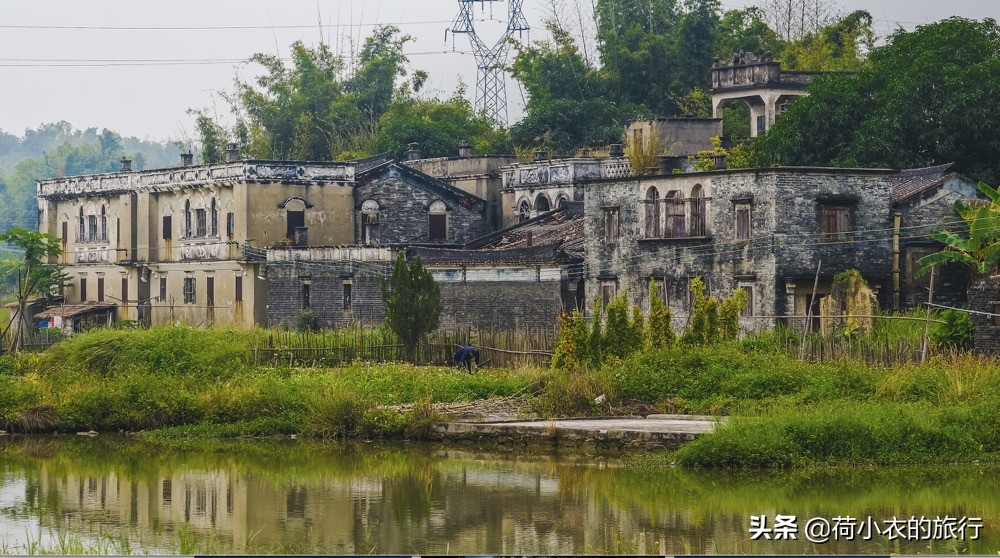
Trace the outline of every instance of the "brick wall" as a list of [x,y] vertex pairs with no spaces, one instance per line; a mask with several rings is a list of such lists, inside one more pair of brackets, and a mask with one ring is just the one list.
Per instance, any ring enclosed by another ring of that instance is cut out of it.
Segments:
[[[360,321],[365,324],[376,324],[384,321],[385,311],[381,296],[379,276],[371,272],[381,268],[387,275],[391,269],[389,265],[381,263],[365,264],[365,273],[358,272],[346,264],[338,265],[334,262],[322,266],[316,265],[269,265],[267,272],[268,296],[267,318],[270,326],[286,325],[294,328],[299,313],[304,309],[303,284],[309,281],[309,308],[316,316],[318,323],[321,327],[328,327]],[[345,282],[349,282],[351,293],[351,309],[344,309],[344,298]]]
[[[968,290],[969,305],[972,310],[980,312],[996,313],[1000,303],[1000,276],[994,274],[985,276],[978,276],[971,283]],[[995,317],[978,314],[972,314],[971,316],[976,327],[975,338],[975,351],[983,353],[1000,354],[1000,326],[996,325]]]
[[558,317],[563,310],[562,283],[555,281],[535,282],[441,283],[442,299],[444,306],[440,328],[447,330],[459,330],[467,327],[504,330],[520,330],[553,327]]

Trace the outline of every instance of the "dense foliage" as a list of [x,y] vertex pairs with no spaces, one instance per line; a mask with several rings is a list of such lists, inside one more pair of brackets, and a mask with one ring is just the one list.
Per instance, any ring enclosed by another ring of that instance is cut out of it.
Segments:
[[908,168],[955,162],[954,169],[971,177],[992,182],[1000,179],[994,160],[1000,145],[995,123],[1000,122],[1000,107],[992,99],[1000,84],[1000,28],[994,20],[976,21],[953,18],[919,27],[913,32],[899,31],[890,38],[889,44],[871,50],[868,63],[853,75],[818,76],[809,87],[809,96],[797,101],[754,146],[753,162],[757,167],[775,164],[790,165]]
[[406,348],[408,353],[412,354],[421,338],[438,328],[442,307],[440,288],[430,271],[424,267],[419,256],[407,261],[404,255],[401,251],[395,263],[392,275],[389,279],[383,279],[381,284],[382,296],[386,310],[386,323]]

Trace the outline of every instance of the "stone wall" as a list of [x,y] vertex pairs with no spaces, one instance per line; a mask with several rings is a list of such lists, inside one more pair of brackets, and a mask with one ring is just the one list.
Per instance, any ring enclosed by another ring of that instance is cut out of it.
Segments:
[[554,327],[557,319],[563,310],[562,283],[555,281],[530,282],[441,283],[442,299],[444,306],[440,327],[445,330],[461,330],[468,327],[485,329],[508,330],[522,330]]
[[[994,272],[988,275],[975,278],[971,283],[968,290],[969,305],[972,310],[977,312],[996,313],[1000,310],[1000,276]],[[975,338],[975,350],[981,353],[1000,354],[1000,325],[997,325],[997,317],[980,314],[970,314],[976,327]]]
[[[304,298],[304,284],[308,283],[309,297],[309,309],[315,314],[319,327],[329,327],[357,322],[369,325],[381,323],[385,317],[385,311],[381,296],[379,271],[387,275],[391,272],[391,264],[383,262],[364,263],[362,270],[348,262],[331,262],[321,265],[293,264],[269,265],[266,273],[268,290],[267,321],[270,326],[284,325],[295,328],[298,314],[305,309]],[[350,307],[344,308],[344,295],[345,285],[350,285],[351,294]]]
[[[429,242],[429,208],[436,201],[443,201],[447,208],[447,244],[463,244],[485,234],[487,230],[485,201],[464,193],[435,188],[395,168],[390,168],[386,175],[363,181],[355,187],[355,209],[358,215],[355,221],[360,228],[360,212],[362,204],[367,200],[375,200],[379,207],[379,244],[392,245]],[[355,230],[357,242],[361,241],[361,230]]]

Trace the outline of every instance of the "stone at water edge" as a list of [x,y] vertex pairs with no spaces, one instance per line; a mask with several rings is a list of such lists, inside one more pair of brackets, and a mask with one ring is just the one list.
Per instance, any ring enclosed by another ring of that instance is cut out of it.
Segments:
[[93,430],[89,430],[91,431],[83,432],[77,432],[77,435],[82,436],[86,436],[93,437],[98,435],[98,432],[97,432]]

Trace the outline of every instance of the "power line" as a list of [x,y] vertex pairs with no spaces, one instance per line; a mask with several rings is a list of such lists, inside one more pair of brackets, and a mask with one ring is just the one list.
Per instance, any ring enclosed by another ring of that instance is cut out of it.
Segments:
[[[305,25],[232,25],[202,26],[97,26],[75,25],[44,25],[22,24],[0,24],[0,29],[53,30],[113,31],[215,31],[248,30],[308,29],[317,29],[317,23]],[[388,23],[353,23],[329,25],[323,27],[375,27],[389,25],[395,26],[416,25],[436,25],[452,23],[449,19],[437,21],[412,21]],[[499,21],[494,19],[480,19],[477,21]]]
[[[246,63],[252,62],[246,58],[186,59],[63,59],[53,58],[49,59],[33,58],[0,58],[0,67],[13,68],[23,67],[27,68],[70,67],[164,66],[201,65],[226,65]],[[404,56],[471,54],[471,51],[457,51],[449,50],[412,52],[404,53]],[[294,61],[292,57],[281,57],[280,60],[285,62]]]

